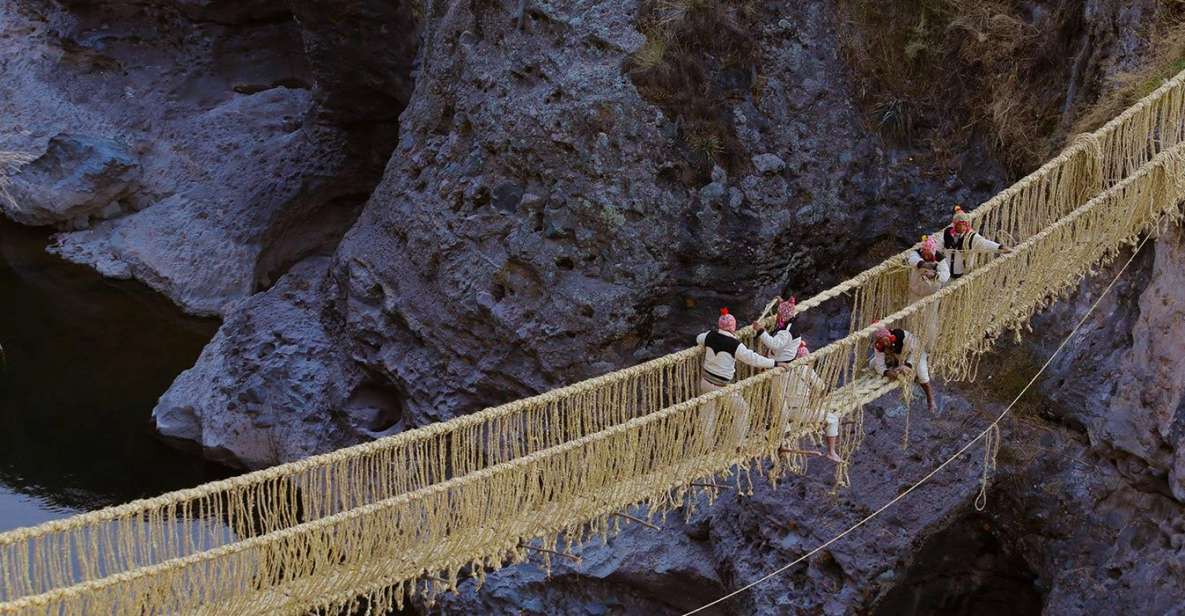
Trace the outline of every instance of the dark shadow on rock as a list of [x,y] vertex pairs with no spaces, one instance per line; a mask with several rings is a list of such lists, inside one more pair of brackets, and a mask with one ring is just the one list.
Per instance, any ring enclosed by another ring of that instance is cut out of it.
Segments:
[[1016,616],[1038,616],[1042,609],[1042,594],[1036,585],[1037,575],[1029,569],[1026,563],[1003,545],[988,517],[971,511],[956,520],[947,528],[929,537],[917,552],[901,580],[880,600],[872,614],[876,616],[912,616],[926,614],[957,616],[993,616],[1004,613]]

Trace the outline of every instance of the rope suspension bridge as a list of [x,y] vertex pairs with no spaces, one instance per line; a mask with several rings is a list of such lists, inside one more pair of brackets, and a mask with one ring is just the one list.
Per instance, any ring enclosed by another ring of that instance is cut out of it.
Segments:
[[[293,614],[365,607],[381,614],[411,597],[455,591],[463,573],[482,581],[487,571],[540,554],[545,565],[572,546],[619,529],[629,507],[644,503],[650,520],[681,507],[702,490],[713,496],[726,476],[743,492],[754,470],[774,480],[804,470],[804,453],[778,454],[788,437],[796,452],[818,440],[826,412],[843,417],[836,481],[842,486],[862,435],[863,405],[904,386],[866,370],[876,317],[883,326],[925,331],[930,318],[940,321],[939,335],[926,340],[931,371],[949,380],[974,379],[980,357],[1007,331],[1021,337],[1031,315],[1071,292],[1081,279],[1163,224],[1180,221],[1185,190],[1185,79],[1182,72],[1096,131],[1081,136],[1054,159],[973,211],[975,226],[987,236],[1012,238],[1013,251],[999,256],[973,255],[971,272],[922,300],[910,302],[904,252],[798,305],[800,313],[842,296],[851,300],[850,334],[784,366],[761,372],[740,368],[736,384],[699,396],[701,349],[691,348],[543,394],[379,440],[198,487],[0,534],[0,614]],[[794,371],[813,370],[824,385],[804,392],[803,408],[786,418],[776,390]],[[755,332],[744,328],[738,336],[753,349]]]

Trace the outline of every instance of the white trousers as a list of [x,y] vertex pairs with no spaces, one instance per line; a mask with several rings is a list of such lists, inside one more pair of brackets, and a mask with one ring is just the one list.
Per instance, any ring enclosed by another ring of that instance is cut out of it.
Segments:
[[[809,401],[808,384],[792,371],[773,381],[772,399],[775,407],[780,409],[779,413],[781,434],[785,435],[789,430],[790,420],[795,419],[809,423],[819,420],[815,418],[806,417],[806,407]],[[825,416],[826,430],[826,436],[834,437],[838,435],[839,420],[837,414],[828,412]]]
[[917,382],[921,384],[926,384],[930,382],[930,376],[928,371],[927,354],[924,350],[920,353],[920,359],[914,367]]
[[[715,442],[716,419],[718,406],[722,402],[731,406],[734,412],[734,417],[731,436],[733,440],[731,444],[738,447],[747,434],[749,426],[750,407],[740,394],[734,393],[719,399],[715,400],[706,404],[702,415],[705,429],[709,439]],[[723,388],[701,378],[700,385],[700,395],[716,391]]]
[[[926,348],[933,348],[937,343],[939,331],[939,302],[934,302],[927,309],[916,314],[913,318],[914,322],[918,324],[912,328],[912,331],[921,333]],[[910,296],[911,304],[928,296],[911,293]]]

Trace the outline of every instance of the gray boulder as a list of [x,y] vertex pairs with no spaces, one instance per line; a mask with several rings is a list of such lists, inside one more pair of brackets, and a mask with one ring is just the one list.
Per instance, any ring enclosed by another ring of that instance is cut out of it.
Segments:
[[774,154],[767,154],[755,155],[752,160],[755,168],[762,174],[774,174],[783,171],[787,165],[781,158]]
[[138,196],[141,167],[138,158],[127,145],[116,140],[91,135],[60,133],[49,139],[45,152],[29,163],[22,166],[10,180],[9,191],[15,203],[0,200],[0,209],[13,220],[32,225],[86,226],[90,217],[110,217],[131,209]]
[[210,457],[241,467],[256,468],[320,453],[402,428],[400,395],[391,388],[371,383],[355,363],[336,346],[320,316],[324,306],[322,283],[329,259],[309,259],[297,265],[271,289],[242,302],[228,318],[192,368],[181,374],[152,412],[159,432],[168,437],[197,442]]

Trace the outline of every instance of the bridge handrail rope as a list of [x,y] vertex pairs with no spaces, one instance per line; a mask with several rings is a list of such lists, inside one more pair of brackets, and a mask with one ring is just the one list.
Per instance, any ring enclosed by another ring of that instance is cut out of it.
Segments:
[[[0,599],[12,599],[195,553],[248,537],[266,534],[531,454],[696,396],[699,350],[692,348],[557,390],[398,435],[246,475],[0,535]],[[1029,237],[1038,226],[1029,220],[1056,219],[1084,196],[1096,194],[1113,178],[1121,178],[1162,150],[1183,140],[1185,95],[1182,72],[1091,135],[1078,140],[1051,161],[971,213],[983,231],[1011,237]],[[800,304],[803,312],[841,295],[854,294],[853,329],[861,327],[869,315],[885,314],[904,304],[899,263],[896,257]],[[221,520],[197,532],[193,519]],[[862,353],[844,371],[849,380]],[[745,329],[742,335],[751,342],[753,333]]]
[[[740,465],[739,486],[753,461],[765,459],[780,464],[775,452],[783,440],[782,419],[772,403],[774,381],[805,365],[835,377],[876,328],[867,326],[792,363],[713,392],[544,450],[396,496],[211,550],[0,604],[0,614],[119,612],[127,608],[150,613],[184,611],[210,604],[245,613],[294,613],[313,607],[348,607],[352,593],[362,592],[379,611],[400,603],[406,591],[433,593],[455,586],[460,568],[473,567],[474,573],[525,557],[523,543],[542,538],[544,547],[554,549],[561,534],[573,542],[609,532],[613,512],[631,504],[647,502],[652,516],[681,506],[691,483]],[[971,359],[991,347],[982,334],[1021,329],[1031,314],[1074,286],[1097,265],[1113,260],[1121,248],[1166,219],[1179,220],[1185,191],[1185,143],[1163,153],[1129,177],[1017,246],[1014,251],[979,267],[950,286],[881,320],[888,326],[926,312],[935,303],[953,333],[945,339],[932,364],[937,372],[965,373]],[[821,410],[858,414],[860,404],[894,386],[880,377],[862,377],[842,385],[828,378],[830,394],[818,398],[788,427],[798,437],[812,431]],[[736,400],[743,399],[751,411],[744,413]]]

